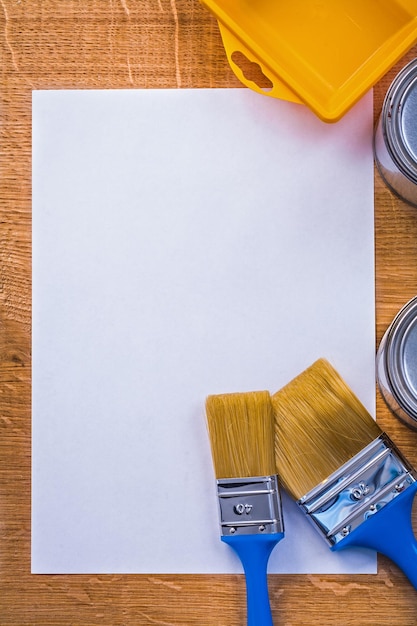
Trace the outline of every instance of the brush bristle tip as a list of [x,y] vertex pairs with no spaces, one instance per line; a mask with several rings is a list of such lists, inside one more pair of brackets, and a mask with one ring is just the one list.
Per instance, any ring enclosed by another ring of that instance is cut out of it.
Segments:
[[271,397],[275,416],[275,446],[277,470],[285,486],[295,499],[299,499],[324,480],[382,433],[369,413],[338,373],[326,359],[320,359]]
[[274,451],[274,418],[270,394],[266,391],[235,393],[208,396],[206,402],[206,414],[216,478],[233,478],[272,475],[276,473]]

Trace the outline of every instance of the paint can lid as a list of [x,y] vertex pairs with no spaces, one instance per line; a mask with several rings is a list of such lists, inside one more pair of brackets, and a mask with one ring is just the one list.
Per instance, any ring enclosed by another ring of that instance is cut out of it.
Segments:
[[386,373],[390,381],[392,392],[400,407],[413,419],[417,420],[417,296],[403,307],[392,322],[388,335],[385,355],[386,363]]
[[415,183],[417,183],[417,59],[414,59],[400,71],[387,92],[383,105],[382,114],[384,121],[384,132],[387,148],[398,168],[402,172]]

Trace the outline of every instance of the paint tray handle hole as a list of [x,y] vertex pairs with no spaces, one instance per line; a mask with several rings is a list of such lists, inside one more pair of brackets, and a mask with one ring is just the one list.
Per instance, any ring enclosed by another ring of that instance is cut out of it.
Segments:
[[259,64],[250,60],[240,51],[234,51],[231,56],[232,60],[242,72],[245,79],[254,83],[261,89],[264,91],[272,90],[273,84],[267,76],[263,72]]

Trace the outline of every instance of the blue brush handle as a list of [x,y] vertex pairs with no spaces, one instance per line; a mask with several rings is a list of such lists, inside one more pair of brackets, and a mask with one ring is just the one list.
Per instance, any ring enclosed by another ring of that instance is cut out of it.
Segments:
[[275,534],[262,535],[222,536],[221,539],[235,550],[241,561],[244,569],[246,581],[247,607],[247,626],[273,626],[272,618],[269,599],[267,577],[267,566],[270,555],[276,544],[284,537],[284,533],[273,533]]
[[405,491],[368,519],[331,549],[340,550],[352,546],[371,548],[388,557],[406,574],[413,586],[417,589],[417,542],[412,529],[411,516],[414,497],[417,490],[417,482],[409,486]]

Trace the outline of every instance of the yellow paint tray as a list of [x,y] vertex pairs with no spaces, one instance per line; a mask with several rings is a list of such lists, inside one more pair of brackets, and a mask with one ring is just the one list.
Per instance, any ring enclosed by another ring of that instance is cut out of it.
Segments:
[[[246,86],[265,94],[307,104],[322,120],[329,122],[336,121],[397,62],[417,40],[417,0],[202,0],[203,4],[216,16],[229,62],[236,75]],[[250,79],[236,62],[244,55],[250,62],[258,64],[272,86],[268,92]]]

